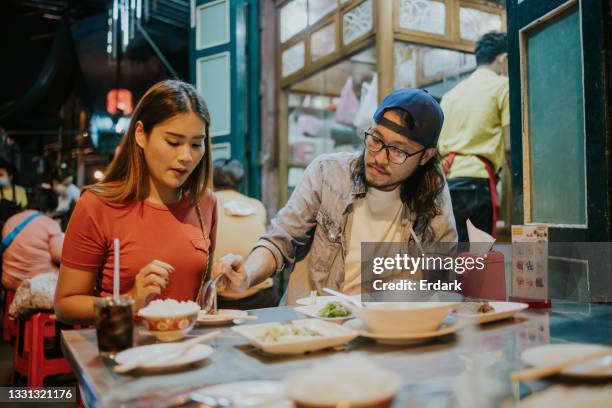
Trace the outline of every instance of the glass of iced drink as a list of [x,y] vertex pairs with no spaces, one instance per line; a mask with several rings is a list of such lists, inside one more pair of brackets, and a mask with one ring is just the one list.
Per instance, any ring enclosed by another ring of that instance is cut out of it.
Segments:
[[133,316],[132,311],[133,299],[120,299],[116,301],[112,298],[98,298],[94,300],[95,321],[99,351],[101,356],[112,357],[119,352],[133,346]]

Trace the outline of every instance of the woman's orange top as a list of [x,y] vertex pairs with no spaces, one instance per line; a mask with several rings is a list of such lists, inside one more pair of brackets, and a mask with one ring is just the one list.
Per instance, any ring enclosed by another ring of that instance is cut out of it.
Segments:
[[195,207],[189,205],[188,197],[184,197],[179,202],[169,205],[156,204],[141,200],[129,204],[121,205],[106,202],[90,191],[86,191],[76,205],[67,228],[62,255],[62,264],[68,267],[98,274],[98,293],[103,296],[113,293],[114,254],[113,243],[115,238],[120,239],[120,292],[125,293],[133,287],[135,276],[142,268],[154,260],[160,260],[173,266],[175,271],[171,272],[168,284],[160,297],[181,300],[195,300],[203,274],[206,270],[209,257],[215,247],[217,214],[216,209],[216,199],[213,192],[207,189],[199,202],[204,224],[205,235],[201,229]]

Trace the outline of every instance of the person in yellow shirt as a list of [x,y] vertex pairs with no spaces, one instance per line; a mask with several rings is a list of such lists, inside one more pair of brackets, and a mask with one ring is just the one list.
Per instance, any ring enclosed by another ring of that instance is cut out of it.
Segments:
[[507,42],[505,33],[490,32],[486,34],[476,43],[475,52],[478,67],[469,77],[443,96],[441,103],[445,118],[439,141],[439,148],[449,185],[458,234],[460,242],[468,242],[466,223],[468,219],[478,228],[495,236],[495,227],[499,206],[496,188],[497,179],[496,175],[502,165],[509,142],[509,112],[507,66]]
[[4,159],[0,159],[0,227],[5,223],[8,218],[22,211],[26,208],[28,203],[26,193],[23,187],[13,184],[13,179],[15,171],[12,165]]

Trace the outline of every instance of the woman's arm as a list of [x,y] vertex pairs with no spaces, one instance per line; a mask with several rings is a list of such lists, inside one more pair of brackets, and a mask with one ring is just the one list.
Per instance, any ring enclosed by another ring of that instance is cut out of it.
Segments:
[[[96,273],[84,271],[62,266],[60,272],[55,295],[55,311],[57,316],[61,321],[74,324],[81,323],[91,324],[94,319],[94,287],[96,279]],[[133,310],[136,311],[145,306],[167,286],[170,273],[174,272],[174,267],[162,261],[154,260],[141,269],[135,278],[134,286],[126,293],[121,296],[129,297],[134,300]]]
[[61,266],[55,296],[55,312],[59,320],[63,322],[73,324],[82,323],[89,324],[93,322],[94,316],[93,304],[95,299],[94,292],[96,277],[94,273]]

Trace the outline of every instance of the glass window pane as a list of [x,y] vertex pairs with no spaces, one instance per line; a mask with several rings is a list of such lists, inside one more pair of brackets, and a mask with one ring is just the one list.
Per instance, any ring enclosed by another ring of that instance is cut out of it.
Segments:
[[444,94],[473,72],[476,67],[475,56],[472,54],[420,45],[411,43],[396,41],[394,45],[394,71],[395,75],[394,88],[409,87],[424,87],[435,97],[441,99]]
[[223,143],[216,143],[211,145],[211,151],[212,161],[219,159],[231,159],[231,144],[227,142]]
[[462,39],[475,41],[484,34],[491,31],[501,31],[502,25],[501,16],[496,14],[486,12],[472,8],[460,7],[460,34]]
[[207,57],[201,58],[197,60],[197,89],[206,102],[211,116],[211,126],[210,131],[212,136],[230,134],[230,119],[231,115],[230,108],[231,95],[230,80],[230,54],[227,52]]
[[430,77],[442,74],[448,74],[460,70],[465,65],[467,65],[467,61],[473,60],[474,57],[470,55],[469,57],[465,54],[461,52],[443,49],[429,48],[422,51],[422,73],[424,77]]
[[284,42],[307,27],[307,4],[306,0],[293,0],[285,6],[280,9],[280,32],[281,42]]
[[372,0],[368,0],[360,5],[352,9],[343,15],[343,43],[348,44],[372,30],[373,25]]
[[416,63],[418,49],[413,45],[401,42],[394,42],[394,52],[395,56],[394,61],[394,89],[409,87],[417,87],[417,83],[416,72],[417,68]]
[[197,7],[197,22],[196,31],[197,49],[202,49],[222,44],[229,42],[229,4],[227,0],[222,0]]
[[409,29],[437,34],[444,35],[445,31],[445,4],[437,1],[429,0],[400,0],[400,17],[399,24],[401,28]]
[[335,38],[335,24],[333,23],[328,25],[313,33],[311,37],[311,57],[313,61],[331,53],[335,50],[336,39]]
[[308,12],[309,16],[308,23],[311,25],[318,21],[336,8],[336,0],[308,0]]
[[540,223],[586,225],[587,219],[585,128],[583,82],[583,65],[580,10],[575,5],[572,11],[537,27],[527,35],[526,59],[527,73],[524,78],[526,89],[526,105],[522,106],[528,118],[529,152],[531,192],[531,222]]
[[282,52],[282,72],[283,78],[295,72],[304,67],[305,51],[304,42],[300,42],[295,45]]

